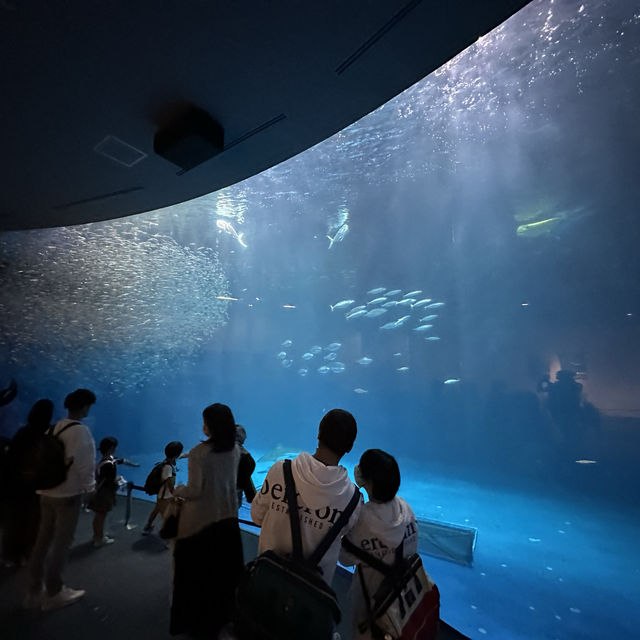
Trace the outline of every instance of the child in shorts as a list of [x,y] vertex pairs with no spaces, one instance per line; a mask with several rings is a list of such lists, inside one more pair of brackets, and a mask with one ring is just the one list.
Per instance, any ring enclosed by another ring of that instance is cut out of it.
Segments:
[[153,522],[159,513],[163,519],[167,508],[173,497],[173,491],[177,472],[176,461],[181,456],[183,449],[183,444],[178,441],[172,441],[165,446],[165,459],[162,464],[163,465],[161,474],[162,484],[158,492],[155,506],[149,516],[146,524],[142,531],[142,535],[148,535],[152,533],[153,529]]
[[93,525],[93,546],[97,548],[114,542],[113,538],[104,534],[104,527],[107,514],[115,505],[119,479],[117,472],[117,461],[114,455],[119,442],[113,437],[107,437],[102,439],[99,445],[99,451],[102,457],[96,467],[96,489],[89,499],[87,506],[94,512]]

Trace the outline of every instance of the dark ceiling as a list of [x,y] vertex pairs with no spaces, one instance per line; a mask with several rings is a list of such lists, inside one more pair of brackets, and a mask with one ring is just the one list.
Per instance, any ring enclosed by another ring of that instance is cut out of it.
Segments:
[[[0,112],[3,187],[0,198],[0,230],[46,227],[96,221],[151,210],[198,197],[252,176],[306,149],[362,117],[431,72],[528,3],[524,0],[246,0],[162,2],[147,0],[32,0],[0,0],[0,62],[2,89]],[[172,122],[188,103],[207,111],[224,129],[224,148],[220,154],[185,172],[153,151],[156,130]]]

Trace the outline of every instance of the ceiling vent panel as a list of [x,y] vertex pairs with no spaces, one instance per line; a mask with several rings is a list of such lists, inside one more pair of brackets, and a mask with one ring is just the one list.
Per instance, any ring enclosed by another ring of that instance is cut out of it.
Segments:
[[147,157],[147,154],[127,143],[117,137],[112,135],[108,135],[93,148],[95,152],[108,158],[126,167],[132,167]]

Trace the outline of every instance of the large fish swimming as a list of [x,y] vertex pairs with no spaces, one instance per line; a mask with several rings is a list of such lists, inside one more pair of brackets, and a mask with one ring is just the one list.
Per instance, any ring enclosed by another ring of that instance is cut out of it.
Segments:
[[426,298],[415,302],[412,306],[412,308],[419,308],[424,306],[430,303],[432,299],[428,298]]
[[340,309],[348,307],[356,301],[352,299],[346,299],[340,301],[333,305],[329,305],[332,311],[335,309]]
[[393,289],[395,290],[388,291],[385,295],[388,297],[392,297],[397,295],[401,293],[401,290],[399,289]]
[[345,223],[338,229],[333,238],[328,235],[326,236],[329,240],[329,250],[336,243],[342,242],[347,234],[349,230],[349,226]]
[[446,304],[443,302],[436,302],[434,303],[428,304],[426,308],[429,309],[434,309],[443,307]]
[[424,324],[426,325],[421,325],[417,327],[414,328],[414,331],[419,332],[423,332],[428,330],[432,328],[434,326],[431,324]]
[[257,460],[257,463],[273,462],[285,458],[293,459],[299,454],[299,450],[289,447],[285,447],[279,444],[277,446],[267,452]]
[[358,360],[357,359],[357,363],[361,365],[366,366],[370,364],[373,362],[372,358],[366,357],[368,356],[364,356]]
[[401,297],[406,298],[408,298],[415,297],[422,293],[422,290],[415,290],[406,293]]
[[368,296],[369,295],[376,295],[384,293],[387,289],[384,287],[378,287],[367,291]]
[[378,317],[384,314],[385,313],[387,313],[388,309],[378,307],[373,309],[366,313],[366,317],[373,318]]
[[357,311],[353,311],[346,314],[346,319],[349,320],[364,316],[368,314],[367,310],[365,309],[361,309]]
[[415,302],[415,298],[403,298],[402,300],[398,301],[396,306],[402,306],[411,307],[414,302]]
[[238,234],[231,223],[229,221],[222,219],[217,219],[216,224],[217,228],[235,238],[239,243],[239,244],[245,248],[247,248],[247,246],[243,239],[244,233]]

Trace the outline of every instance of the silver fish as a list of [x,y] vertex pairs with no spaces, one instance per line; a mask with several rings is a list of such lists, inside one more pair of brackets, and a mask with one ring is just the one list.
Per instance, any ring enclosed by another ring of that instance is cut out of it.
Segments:
[[432,299],[428,298],[426,298],[416,302],[411,306],[414,308],[419,308],[424,306],[430,303]]
[[302,359],[307,360],[309,360],[313,358],[314,356],[314,354],[310,352],[307,352],[302,355]]
[[422,290],[415,290],[404,294],[402,298],[406,298],[415,297],[422,293]]
[[358,360],[357,361],[358,364],[366,366],[370,364],[373,362],[372,358],[371,358],[364,356]]
[[335,351],[339,350],[342,346],[342,344],[340,343],[335,342],[330,344],[324,348],[329,351]]
[[240,243],[242,247],[247,248],[247,246],[243,239],[244,233],[238,234],[231,223],[229,221],[222,219],[217,219],[216,224],[217,228],[227,233],[236,239]]
[[448,385],[456,384],[460,382],[460,379],[452,378],[450,379],[445,380],[443,384]]
[[290,340],[286,340],[280,345],[283,347],[287,348],[292,346],[293,344],[294,343]]
[[440,337],[436,336],[429,336],[425,338],[425,340],[432,341],[436,341],[440,340]]
[[375,305],[380,304],[386,301],[388,299],[385,297],[378,297],[368,302],[367,305],[372,306],[370,305]]
[[389,308],[397,306],[398,302],[398,301],[393,300],[387,302],[382,305],[383,308]]
[[337,353],[335,352],[330,352],[324,356],[324,360],[331,361],[335,360],[337,356]]
[[405,372],[409,371],[409,367],[405,366],[401,367],[400,367],[396,370],[399,372]]
[[380,325],[380,329],[385,330],[389,330],[397,328],[400,325],[397,325],[396,321],[392,321],[385,324],[381,326]]
[[291,360],[287,359],[283,359],[281,362],[282,366],[286,368],[288,368],[293,364]]
[[432,328],[434,326],[431,324],[424,324],[426,325],[421,325],[417,327],[416,326],[413,330],[417,332],[423,332],[428,330]]
[[397,326],[401,326],[412,316],[407,315],[405,316],[403,316],[395,321]]
[[383,293],[387,290],[386,289],[385,287],[380,287],[369,290],[367,293],[369,295],[375,295]]
[[341,309],[347,307],[351,305],[356,301],[352,299],[346,299],[340,301],[333,305],[329,305],[332,311],[335,309]]
[[308,373],[308,369],[304,368],[300,368],[298,371],[298,374],[302,377],[306,376]]
[[413,302],[415,302],[415,298],[403,298],[402,300],[398,301],[396,306],[412,306]]
[[349,313],[351,313],[359,311],[367,308],[367,305],[361,305],[354,307],[351,309]]
[[367,390],[358,387],[354,389],[354,392],[358,394],[367,394],[368,392]]
[[328,366],[324,365],[317,369],[318,373],[323,374],[327,374],[330,370],[330,368]]
[[388,291],[385,295],[388,297],[392,297],[397,295],[401,293],[401,290],[399,289],[393,289],[395,290]]
[[366,313],[366,317],[374,318],[382,315],[385,313],[387,313],[388,309],[380,308],[376,308]]
[[331,371],[334,373],[340,373],[344,371],[345,367],[344,363],[336,361],[331,364]]
[[364,316],[368,313],[366,309],[360,309],[360,310],[346,314],[346,319],[349,320]]
[[277,358],[281,360],[285,359],[287,354],[283,351],[282,351],[277,354]]
[[440,308],[446,305],[445,304],[444,302],[436,302],[428,305],[426,308],[433,308],[431,309]]
[[349,230],[349,226],[345,223],[339,228],[332,239],[328,234],[327,237],[330,241],[328,249],[331,249],[334,243],[342,242],[344,238],[347,234]]
[[428,322],[437,318],[438,316],[438,314],[432,314],[425,316],[426,317],[420,319],[419,322],[423,323],[424,322]]
[[318,345],[313,345],[309,350],[312,354],[317,355],[322,352],[322,347],[321,347]]

